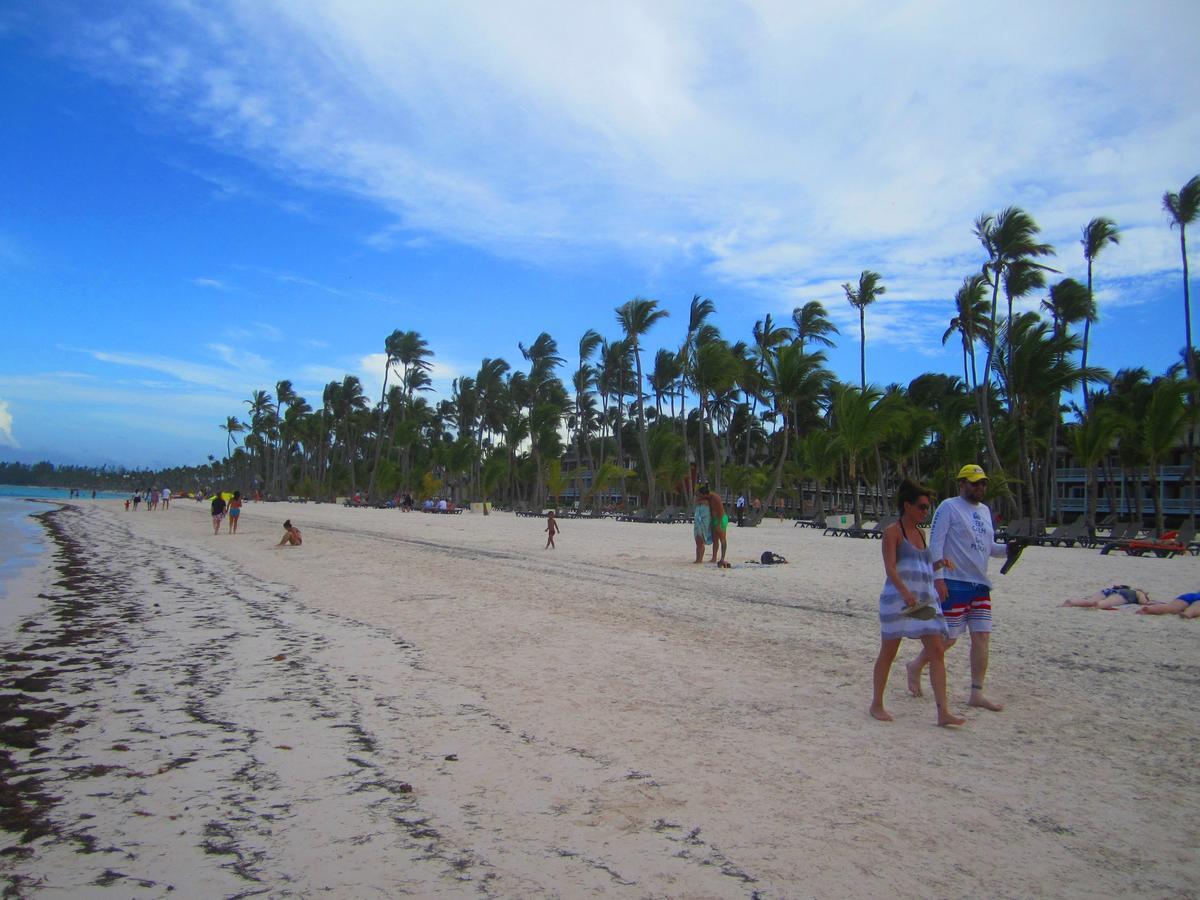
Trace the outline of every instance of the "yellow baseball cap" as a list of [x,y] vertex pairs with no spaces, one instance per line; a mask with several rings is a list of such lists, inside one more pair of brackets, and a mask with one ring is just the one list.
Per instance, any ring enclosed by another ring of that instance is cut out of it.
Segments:
[[967,480],[973,483],[979,481],[989,479],[986,473],[980,465],[968,464],[962,467],[958,473],[957,480]]

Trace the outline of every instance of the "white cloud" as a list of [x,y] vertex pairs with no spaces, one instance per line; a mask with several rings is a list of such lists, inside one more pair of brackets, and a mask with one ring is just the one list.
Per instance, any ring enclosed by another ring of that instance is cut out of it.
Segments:
[[17,449],[20,446],[13,433],[13,417],[10,411],[8,402],[4,400],[0,400],[0,444]]
[[192,279],[192,283],[198,286],[223,291],[229,290],[228,286],[223,282],[217,279],[200,277]]
[[[177,4],[152,17],[132,13],[78,30],[74,46],[99,72],[146,91],[159,107],[188,116],[222,146],[296,180],[363,196],[396,217],[363,239],[384,251],[436,238],[473,244],[494,253],[546,263],[566,254],[614,250],[650,262],[670,254],[698,259],[724,282],[779,296],[820,282],[839,283],[870,267],[909,296],[939,297],[980,260],[969,226],[976,214],[1014,204],[1028,207],[1060,249],[1064,267],[1078,265],[1077,230],[1094,215],[1111,215],[1129,230],[1129,244],[1106,255],[1109,277],[1162,271],[1173,263],[1153,235],[1167,232],[1158,199],[1194,172],[1200,112],[1190,100],[1200,86],[1191,58],[1200,5],[1156,1],[1135,5],[1017,2],[1003,14],[950,0],[824,5],[765,0],[735,4],[635,3],[402,4],[321,0],[225,0],[214,5]],[[348,291],[282,272],[279,279],[342,297]]]

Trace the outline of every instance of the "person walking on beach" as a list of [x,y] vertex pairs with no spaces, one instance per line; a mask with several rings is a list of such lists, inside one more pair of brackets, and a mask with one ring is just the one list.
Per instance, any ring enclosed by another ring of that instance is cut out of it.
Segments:
[[[715,492],[710,491],[707,496],[711,514],[712,542],[713,549],[711,561],[716,562],[719,568],[731,568],[730,564],[726,563],[727,543],[727,531],[729,519],[719,495]],[[717,560],[718,544],[720,548],[720,561]]]
[[225,501],[219,493],[214,495],[211,505],[211,512],[213,524],[213,531],[214,535],[219,534],[220,528],[225,516],[227,506]]
[[[1007,545],[995,541],[992,512],[983,501],[988,485],[987,473],[978,465],[966,464],[958,472],[959,495],[940,502],[934,517],[930,539],[930,549],[934,560],[946,563],[935,577],[934,586],[947,622],[949,638],[946,644],[947,650],[968,630],[971,638],[970,658],[971,686],[969,705],[995,711],[1003,710],[1003,704],[988,699],[983,692],[988,665],[992,624],[990,582],[987,571],[989,557],[1007,557]],[[931,660],[924,649],[921,654],[906,666],[909,690],[916,696],[921,696],[920,677],[922,668]]]
[[742,527],[746,505],[746,499],[744,494],[739,494],[735,502],[736,518],[736,523],[738,527]]
[[169,488],[165,487],[161,491],[161,495],[162,507],[164,511],[168,511],[171,497],[171,492]]
[[286,546],[302,546],[302,538],[300,530],[291,524],[290,518],[283,523],[284,533],[276,547]]
[[237,533],[240,515],[243,503],[240,491],[235,491],[228,505],[229,521],[228,533],[233,534]]
[[704,559],[706,545],[712,543],[711,514],[711,509],[708,503],[708,484],[698,484],[694,515],[694,536],[696,548],[695,564],[701,564]]
[[931,686],[937,703],[937,724],[944,727],[962,725],[966,720],[951,712],[948,701],[944,655],[948,629],[934,589],[933,557],[920,528],[931,506],[931,491],[906,478],[897,493],[899,520],[884,531],[882,552],[886,578],[879,600],[881,639],[880,648],[873,672],[873,695],[869,714],[879,721],[893,721],[884,704],[884,694],[892,666],[903,638],[920,639],[929,661]]
[[555,548],[554,537],[560,530],[555,515],[555,511],[552,509],[547,512],[547,526],[545,530],[547,533],[547,541],[545,549],[550,549]]

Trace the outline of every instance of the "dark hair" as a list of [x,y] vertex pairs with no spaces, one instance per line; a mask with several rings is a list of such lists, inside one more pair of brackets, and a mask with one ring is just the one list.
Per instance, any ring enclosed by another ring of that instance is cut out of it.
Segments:
[[914,503],[922,496],[932,499],[933,495],[933,490],[920,484],[907,477],[901,484],[896,494],[896,506],[898,513],[903,514],[905,503]]
[[283,527],[286,529],[290,529],[292,526],[290,519],[288,519],[283,523]]

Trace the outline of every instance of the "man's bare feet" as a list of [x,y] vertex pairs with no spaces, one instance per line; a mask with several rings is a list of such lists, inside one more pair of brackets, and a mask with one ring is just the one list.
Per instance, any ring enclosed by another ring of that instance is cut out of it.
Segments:
[[998,712],[1004,709],[1004,705],[990,700],[984,696],[981,690],[972,689],[968,703],[968,705]]
[[870,715],[877,720],[882,721],[893,721],[892,715],[885,710],[882,705],[877,705],[873,704],[869,709]]
[[956,715],[939,707],[938,710],[937,725],[940,727],[953,727],[960,726],[966,723],[966,719]]
[[915,659],[905,664],[907,679],[907,686],[911,695],[915,697],[923,697],[920,676],[920,669],[914,670]]

